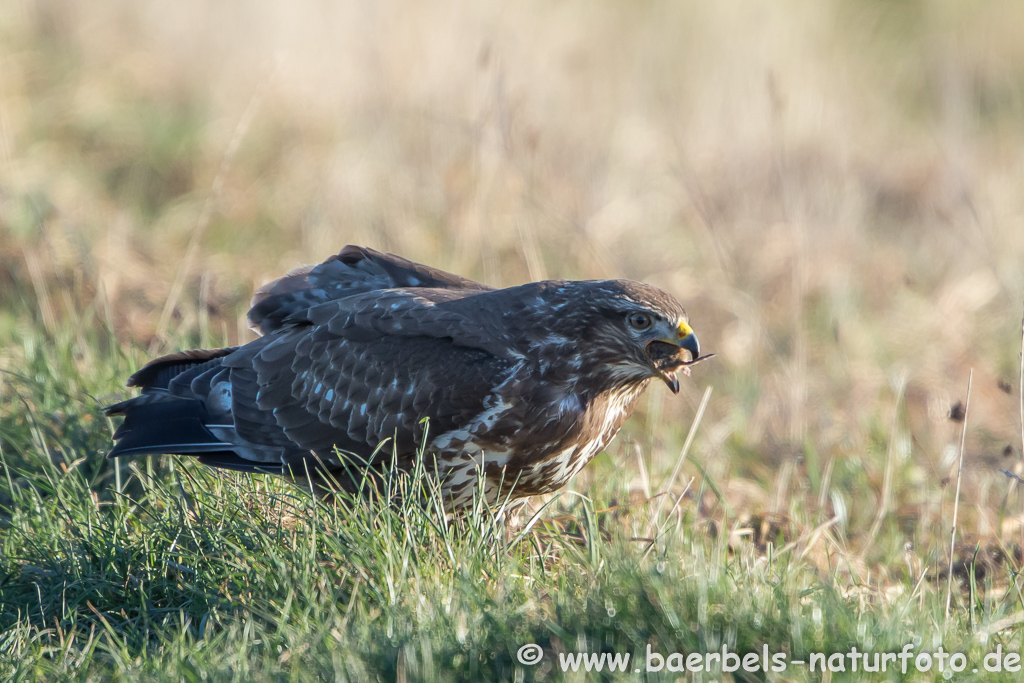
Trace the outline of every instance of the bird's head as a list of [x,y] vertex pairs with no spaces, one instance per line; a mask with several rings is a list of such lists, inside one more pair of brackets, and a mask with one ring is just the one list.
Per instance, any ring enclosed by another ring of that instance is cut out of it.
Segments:
[[680,303],[670,294],[653,286],[628,280],[585,282],[585,303],[578,322],[582,324],[581,335],[586,341],[582,354],[589,371],[599,374],[614,383],[627,384],[660,377],[675,394],[679,391],[678,371],[689,374],[688,365],[700,357],[699,342]]

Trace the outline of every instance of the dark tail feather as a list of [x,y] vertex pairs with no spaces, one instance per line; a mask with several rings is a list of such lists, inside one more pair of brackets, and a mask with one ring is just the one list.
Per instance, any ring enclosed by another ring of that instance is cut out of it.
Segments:
[[250,473],[276,474],[280,475],[285,473],[285,466],[281,464],[255,462],[241,458],[231,451],[208,452],[198,456],[199,463],[221,469]]
[[152,388],[167,388],[173,378],[192,367],[198,365],[203,365],[211,361],[233,353],[239,347],[229,347],[217,349],[200,349],[183,351],[158,358],[149,362],[142,368],[133,374],[127,381],[127,387]]
[[126,417],[114,434],[115,446],[108,455],[108,458],[145,454],[181,454],[220,453],[230,449],[230,445],[216,438],[203,424],[209,418],[206,409],[198,400],[145,395],[110,406],[106,409],[108,415],[122,414]]

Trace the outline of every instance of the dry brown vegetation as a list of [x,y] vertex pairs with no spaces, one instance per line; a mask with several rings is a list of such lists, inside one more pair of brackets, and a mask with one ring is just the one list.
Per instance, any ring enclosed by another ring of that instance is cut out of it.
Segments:
[[581,490],[611,477],[620,491],[658,489],[672,468],[706,386],[714,390],[675,491],[692,497],[675,509],[761,546],[782,537],[825,571],[840,553],[869,583],[943,564],[949,544],[957,464],[969,373],[973,370],[958,518],[962,542],[1016,568],[1024,540],[1024,504],[1019,485],[999,470],[1022,474],[1019,361],[1024,283],[1024,4],[1017,2],[541,2],[209,3],[201,2],[14,0],[0,6],[0,364],[18,369],[26,331],[109,326],[136,359],[184,344],[234,343],[245,336],[246,300],[258,285],[296,265],[320,260],[350,242],[372,246],[501,286],[533,279],[630,277],[662,286],[682,299],[705,348],[719,355],[693,371],[680,400],[657,388],[609,453],[575,482]]

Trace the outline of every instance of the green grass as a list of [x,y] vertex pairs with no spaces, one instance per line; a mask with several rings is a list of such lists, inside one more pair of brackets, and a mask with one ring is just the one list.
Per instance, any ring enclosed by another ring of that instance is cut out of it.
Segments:
[[[219,3],[141,0],[21,0],[0,5],[0,679],[341,680],[827,680],[810,672],[588,674],[557,671],[559,652],[699,653],[722,648],[791,654],[944,649],[964,651],[971,664],[957,681],[999,677],[971,671],[988,652],[1024,650],[1024,495],[1003,469],[1022,476],[1020,325],[1024,264],[1022,4],[821,2],[485,3],[331,3]],[[677,295],[714,361],[697,366],[678,397],[653,386],[617,439],[554,499],[535,501],[538,520],[520,539],[485,508],[451,522],[430,506],[346,500],[319,504],[283,481],[210,472],[181,457],[108,462],[112,428],[101,407],[127,395],[123,380],[151,357],[170,350],[245,342],[245,303],[258,286],[301,264],[319,261],[348,243],[367,244],[498,286],[546,277],[639,279]],[[520,667],[515,654],[529,642],[543,646],[543,664]],[[966,424],[949,419],[974,373]],[[860,680],[849,670],[828,680]]]
[[[435,493],[418,473],[386,479],[402,503],[388,505],[378,498],[342,497],[326,505],[278,479],[216,473],[178,457],[114,463],[104,459],[110,430],[96,397],[112,393],[132,363],[114,346],[72,334],[51,338],[40,335],[22,337],[23,372],[5,374],[0,430],[4,446],[0,494],[0,677],[6,680],[587,680],[588,675],[558,670],[559,652],[630,653],[636,666],[646,667],[647,648],[664,655],[728,650],[739,653],[784,652],[792,659],[847,651],[896,652],[910,642],[916,651],[962,651],[975,666],[998,643],[1008,650],[1020,649],[1020,632],[1006,631],[980,643],[978,633],[1024,607],[1012,570],[1003,566],[954,590],[951,618],[946,618],[943,572],[900,568],[899,532],[888,522],[873,552],[884,554],[892,573],[883,580],[855,568],[834,528],[792,523],[776,528],[737,520],[730,509],[700,511],[691,499],[614,504],[626,486],[611,457],[594,462],[600,473],[585,495],[565,494],[538,511],[538,523],[526,532],[507,531],[498,511],[480,503],[465,517],[446,520]],[[544,647],[544,662],[531,668],[517,663],[518,649],[532,642]],[[636,673],[590,675],[615,680],[674,680],[677,673]],[[697,498],[717,486],[698,462]],[[795,680],[819,680],[795,664],[784,675]],[[826,557],[821,567],[806,557],[824,546]],[[860,680],[852,671],[834,680]]]

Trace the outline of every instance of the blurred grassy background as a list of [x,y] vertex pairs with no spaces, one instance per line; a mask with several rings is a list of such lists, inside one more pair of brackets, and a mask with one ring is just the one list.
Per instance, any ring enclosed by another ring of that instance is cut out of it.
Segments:
[[[260,2],[10,0],[0,5],[0,369],[28,375],[60,339],[73,388],[103,398],[146,356],[186,345],[232,344],[250,338],[242,320],[255,287],[297,265],[319,261],[349,243],[369,245],[503,287],[539,278],[634,278],[665,287],[685,303],[704,347],[719,357],[697,368],[680,401],[658,386],[615,445],[576,482],[579,488],[626,469],[625,489],[643,489],[634,445],[658,482],[672,467],[706,385],[714,390],[691,455],[741,517],[813,524],[838,515],[837,538],[866,549],[880,508],[892,543],[873,554],[883,565],[902,562],[906,542],[948,534],[961,425],[948,417],[973,376],[960,512],[961,528],[1006,542],[1021,533],[1023,501],[1001,468],[1021,473],[1018,377],[1024,271],[1024,5],[1018,2],[557,2]],[[0,377],[9,438],[25,406],[54,411]],[[58,441],[77,419],[96,419],[95,406],[70,401],[54,424]],[[715,509],[712,491],[699,488],[701,510]],[[101,464],[105,439],[85,438]],[[115,367],[102,364],[123,349],[128,358]]]

